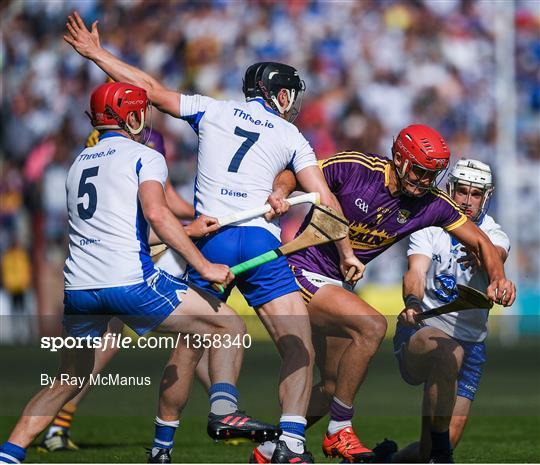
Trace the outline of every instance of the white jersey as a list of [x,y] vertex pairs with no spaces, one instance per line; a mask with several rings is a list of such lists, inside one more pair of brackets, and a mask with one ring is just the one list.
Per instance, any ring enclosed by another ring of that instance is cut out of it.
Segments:
[[95,147],[86,148],[73,162],[66,181],[66,188],[69,224],[69,254],[64,267],[65,288],[69,290],[104,288],[137,284],[148,278],[156,271],[149,255],[148,238],[149,227],[143,215],[138,196],[139,185],[145,181],[157,181],[164,185],[167,177],[167,167],[163,156],[158,152],[117,133],[107,133]]
[[[199,141],[197,177],[195,181],[195,194],[194,205],[196,212],[215,217],[219,217],[263,205],[272,191],[272,185],[275,178],[281,171],[288,167],[296,173],[307,167],[316,165],[316,157],[310,145],[294,125],[288,122],[264,105],[262,99],[256,98],[247,102],[233,101],[221,101],[198,95],[191,96],[181,95],[180,117],[188,122],[198,134]],[[277,222],[268,223],[263,216],[236,224],[243,226],[259,226],[271,231],[279,240],[280,232]]]
[[[422,304],[424,311],[444,305],[452,300],[452,293],[456,291],[456,284],[468,285],[484,293],[489,283],[487,272],[480,270],[473,274],[470,268],[464,269],[463,265],[456,261],[466,253],[461,251],[463,246],[442,229],[437,227],[429,227],[411,234],[407,255],[420,254],[430,257],[432,261],[426,277],[426,287]],[[425,320],[426,325],[437,327],[447,334],[461,340],[479,342],[484,340],[487,335],[487,325],[488,311],[483,309],[475,309],[470,311],[450,313]],[[486,214],[478,226],[486,233],[494,245],[501,247],[508,252],[510,248],[509,238],[495,221]]]

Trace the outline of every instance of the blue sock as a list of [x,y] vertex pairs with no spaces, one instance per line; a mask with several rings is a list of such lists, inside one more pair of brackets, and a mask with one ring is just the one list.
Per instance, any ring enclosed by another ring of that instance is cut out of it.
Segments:
[[283,415],[280,419],[279,426],[282,430],[284,434],[291,436],[297,437],[303,440],[305,439],[305,433],[306,421],[304,417],[293,415]]
[[9,442],[4,442],[0,447],[0,462],[7,463],[19,463],[25,460],[26,454],[26,449]]
[[452,450],[449,435],[449,431],[441,432],[437,432],[432,430],[431,432],[432,450],[432,454],[436,454],[448,451]]
[[155,422],[155,436],[153,444],[153,448],[166,449],[172,449],[174,436],[176,430],[179,425],[179,421],[166,421],[162,420],[158,417],[156,417]]
[[237,388],[233,385],[229,383],[215,383],[210,387],[209,392],[211,406],[210,407],[211,413],[218,415],[225,415],[233,413],[238,410],[238,400],[239,394]]

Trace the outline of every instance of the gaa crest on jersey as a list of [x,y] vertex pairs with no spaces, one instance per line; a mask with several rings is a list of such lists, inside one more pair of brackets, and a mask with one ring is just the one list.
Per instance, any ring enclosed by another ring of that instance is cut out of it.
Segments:
[[407,210],[403,209],[400,209],[397,214],[397,218],[396,219],[399,224],[405,224],[408,220],[411,214],[411,212]]
[[449,303],[455,300],[458,295],[457,280],[454,275],[444,274],[440,274],[435,276],[434,281],[434,291],[437,298],[441,301],[445,303]]
[[362,200],[361,198],[357,198],[355,201],[355,205],[362,211],[367,214],[368,212],[369,207],[367,203]]

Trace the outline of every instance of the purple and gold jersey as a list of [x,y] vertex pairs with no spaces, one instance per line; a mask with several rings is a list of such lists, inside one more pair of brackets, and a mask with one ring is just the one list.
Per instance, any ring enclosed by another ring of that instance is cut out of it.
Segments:
[[[432,189],[422,197],[392,196],[388,187],[391,165],[389,160],[377,154],[365,154],[357,152],[342,152],[319,163],[330,189],[340,202],[344,214],[350,223],[349,237],[355,254],[362,263],[366,264],[383,252],[393,244],[412,233],[429,226],[437,226],[450,231],[464,224],[467,218],[445,192],[438,189]],[[339,255],[334,242],[305,249],[289,256],[289,263],[293,266],[339,280],[343,280],[339,268]],[[299,230],[303,231],[307,223],[307,219]]]

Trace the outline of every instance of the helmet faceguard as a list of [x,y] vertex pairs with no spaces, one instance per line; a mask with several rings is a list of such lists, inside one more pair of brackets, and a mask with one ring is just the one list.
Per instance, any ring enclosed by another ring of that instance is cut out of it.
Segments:
[[[470,217],[475,223],[487,212],[489,205],[489,201],[494,191],[494,187],[490,166],[477,160],[467,159],[461,159],[455,165],[448,177],[447,186],[447,190],[450,196],[454,199],[459,185],[463,185],[472,188],[480,189],[482,192],[482,198],[480,206],[477,212]],[[469,208],[471,192],[470,191],[465,202],[459,202],[460,207],[464,212]]]
[[[439,184],[447,169],[450,157],[450,151],[443,137],[436,130],[424,125],[411,125],[400,131],[392,146],[392,152],[394,164],[402,193],[409,196],[420,197]],[[407,186],[412,186],[414,190],[407,189]]]
[[[92,94],[90,103],[91,111],[90,118],[93,126],[98,130],[118,129],[126,131],[132,137],[139,134],[145,126],[146,120],[148,113],[149,103],[146,92],[144,89],[129,84],[118,82],[106,83],[96,88]],[[131,112],[135,112],[139,122],[139,127],[132,127],[128,121],[128,117]]]
[[[251,65],[246,71],[242,89],[247,100],[258,97],[262,97],[268,104],[273,109],[290,122],[294,121],[299,113],[303,94],[305,90],[305,85],[304,81],[300,79],[298,72],[295,68],[284,64],[272,62],[262,62]],[[288,104],[284,107],[279,101],[279,95],[282,90],[286,92]]]

